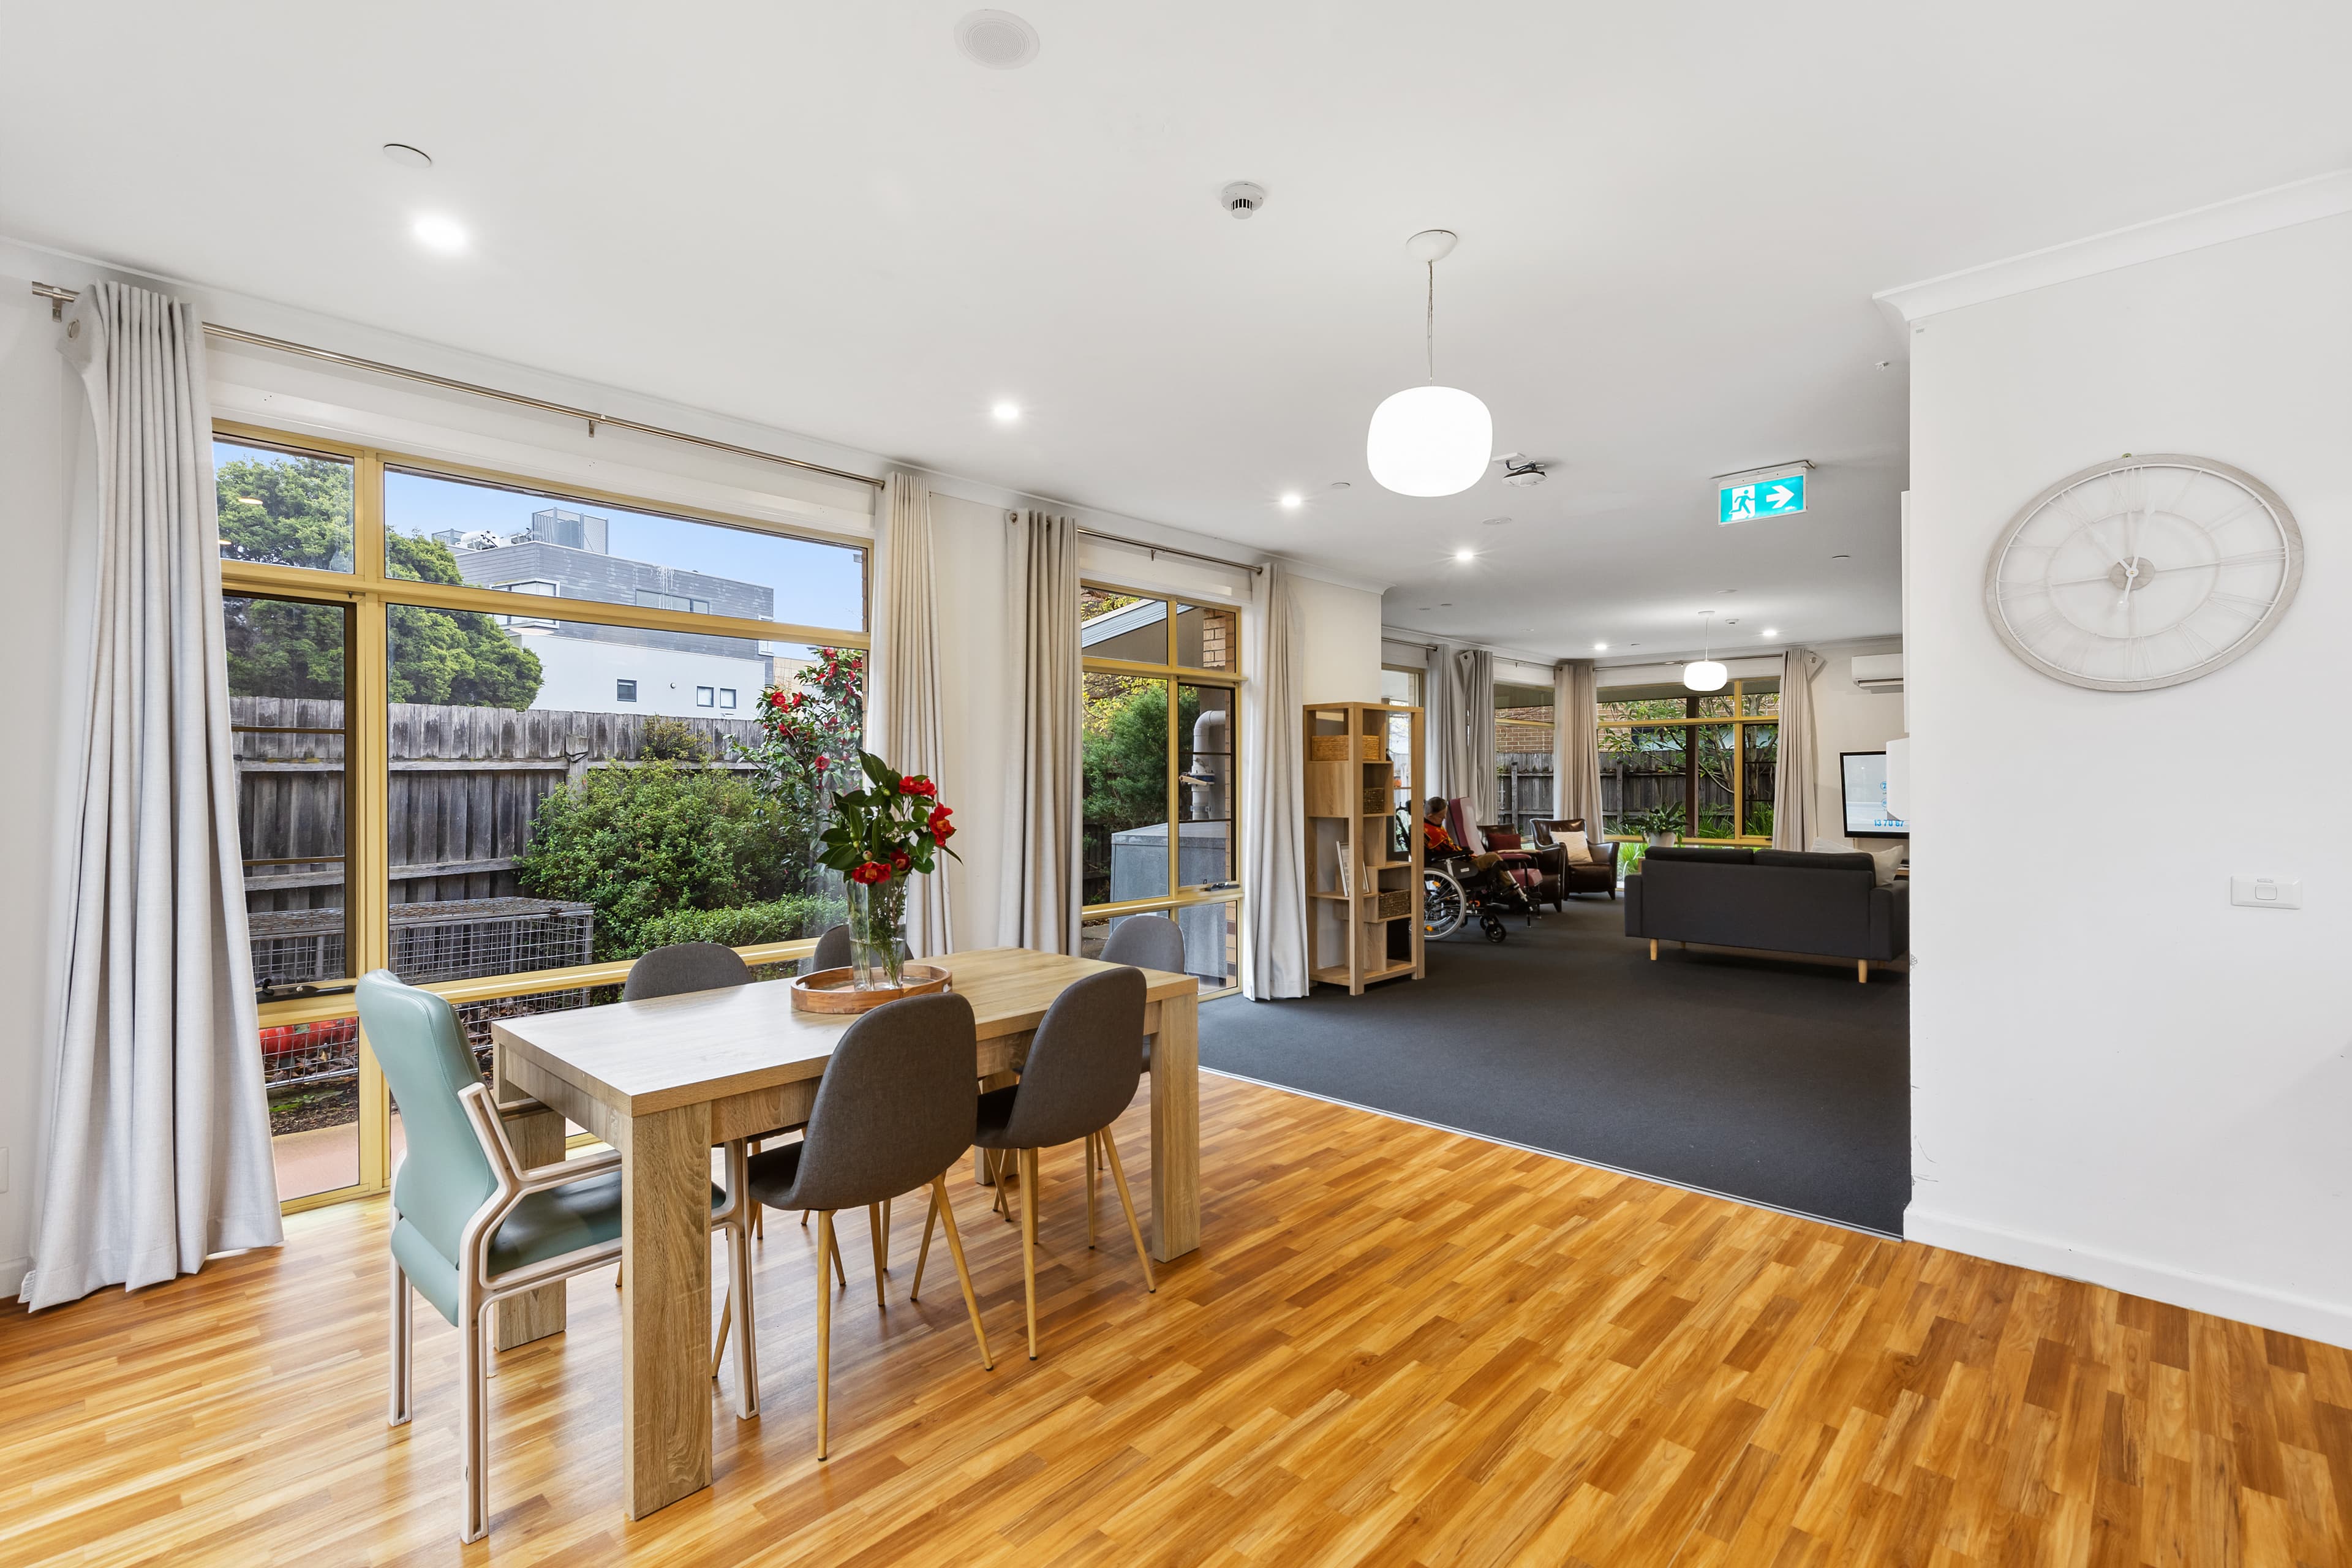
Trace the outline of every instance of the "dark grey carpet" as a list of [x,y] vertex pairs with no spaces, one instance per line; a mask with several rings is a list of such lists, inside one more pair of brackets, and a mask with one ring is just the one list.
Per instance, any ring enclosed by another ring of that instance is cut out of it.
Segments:
[[1203,1067],[1895,1236],[1909,1191],[1907,985],[1900,974],[1875,972],[1865,987],[1845,968],[1665,947],[1654,964],[1643,942],[1622,936],[1622,903],[1583,898],[1530,928],[1511,918],[1507,942],[1491,945],[1472,927],[1428,948],[1428,979],[1384,983],[1358,998],[1319,984],[1309,998],[1270,1004],[1224,998],[1202,1009],[1200,1053]]

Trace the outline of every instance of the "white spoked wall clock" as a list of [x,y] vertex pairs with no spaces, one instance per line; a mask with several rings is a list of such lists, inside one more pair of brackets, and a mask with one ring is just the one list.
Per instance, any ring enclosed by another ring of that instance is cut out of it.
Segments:
[[2281,498],[2252,476],[2224,463],[2180,455],[2125,456],[2060,479],[2024,507],[1993,547],[1984,584],[1987,612],[2002,640],[2024,663],[2056,679],[2099,690],[2144,690],[2180,684],[2219,669],[2254,647],[2278,622],[2294,597],[2304,567],[2301,531]]

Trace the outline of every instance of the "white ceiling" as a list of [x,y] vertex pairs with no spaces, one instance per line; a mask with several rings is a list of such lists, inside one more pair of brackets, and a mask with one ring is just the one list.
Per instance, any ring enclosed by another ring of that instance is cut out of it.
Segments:
[[[1905,435],[1903,346],[1871,292],[2312,174],[2352,161],[2352,8],[2336,0],[1787,4],[1669,5],[1202,1],[1179,7],[1013,0],[1044,38],[1034,66],[996,73],[962,59],[950,37],[965,3],[925,4],[176,5],[121,0],[105,14],[6,0],[12,69],[0,102],[0,229],[25,239],[281,300],[1043,493],[1219,535],[1387,584],[1390,623],[1549,653],[1688,651],[1701,607],[1809,641],[1894,630]],[[1438,374],[1490,404],[1499,447],[1559,460],[1549,485],[1411,500],[1370,484],[1361,434],[1375,403],[1421,376],[1422,279],[1402,241],[1432,225],[1463,236],[1439,273]],[[1804,519],[1718,530],[1710,475],[1802,456],[1820,465]],[[462,258],[428,257],[406,235],[414,213],[454,214],[476,237]],[[1237,223],[1213,199],[1234,178],[1267,186],[1266,210]],[[414,142],[439,162],[417,174],[378,155],[383,141]],[[986,410],[1006,396],[1030,411],[1008,432]],[[1297,514],[1274,505],[1289,487],[1317,497]]]

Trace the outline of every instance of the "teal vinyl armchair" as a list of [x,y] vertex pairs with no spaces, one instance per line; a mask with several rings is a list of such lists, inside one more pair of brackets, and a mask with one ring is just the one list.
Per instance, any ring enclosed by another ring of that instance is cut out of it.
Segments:
[[[412,1419],[412,1287],[461,1331],[466,1511],[461,1541],[475,1542],[487,1533],[488,1309],[497,1301],[621,1261],[623,1251],[622,1155],[615,1150],[534,1168],[520,1165],[449,1003],[378,969],[361,979],[356,989],[359,1016],[399,1108],[407,1148],[393,1183],[389,1424],[397,1426]],[[713,1187],[712,1225],[740,1232],[748,1205]],[[740,1171],[730,1170],[730,1193],[747,1191]]]

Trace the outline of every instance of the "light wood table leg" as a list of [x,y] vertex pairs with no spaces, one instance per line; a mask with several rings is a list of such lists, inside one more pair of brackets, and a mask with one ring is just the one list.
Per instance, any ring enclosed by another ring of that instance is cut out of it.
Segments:
[[1152,1206],[1150,1251],[1154,1258],[1165,1263],[1199,1247],[1199,1173],[1200,1152],[1197,996],[1188,994],[1159,1004],[1160,1026],[1152,1044],[1150,1114]]
[[[493,1308],[495,1349],[504,1352],[566,1331],[566,1286],[561,1282],[499,1301]],[[561,1162],[565,1156],[565,1120],[560,1113],[550,1111],[506,1119],[505,1129],[520,1161],[526,1168]],[[496,1097],[502,1102],[531,1098],[508,1081],[503,1070],[503,1050],[497,1053],[498,1067]]]
[[625,1279],[622,1300],[624,1489],[627,1516],[637,1520],[710,1485],[712,1472],[712,1410],[707,1356],[710,1278],[709,1160],[710,1117],[708,1104],[697,1104],[623,1121]]

